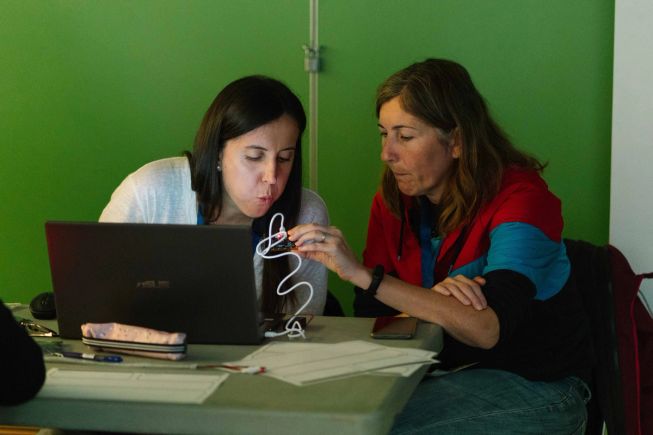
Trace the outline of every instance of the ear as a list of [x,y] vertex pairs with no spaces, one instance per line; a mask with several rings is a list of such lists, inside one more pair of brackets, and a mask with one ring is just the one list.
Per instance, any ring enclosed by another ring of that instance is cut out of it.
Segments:
[[450,142],[451,150],[451,154],[454,159],[460,158],[462,153],[462,140],[459,128],[457,126],[452,133],[451,144]]
[[219,174],[220,173],[221,173],[223,168],[222,167],[223,155],[223,151],[225,149],[220,150],[217,157],[217,161],[215,164],[215,168]]

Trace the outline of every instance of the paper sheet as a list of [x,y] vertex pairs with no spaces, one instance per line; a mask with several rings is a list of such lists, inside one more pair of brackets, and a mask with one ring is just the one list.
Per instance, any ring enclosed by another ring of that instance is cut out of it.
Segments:
[[44,398],[58,398],[104,400],[179,403],[200,404],[215,391],[218,386],[227,378],[228,374],[199,375],[195,374],[171,374],[105,371],[89,371],[52,368],[48,371],[45,384],[37,397]]
[[297,385],[302,385],[326,380],[379,371],[391,374],[409,376],[423,364],[433,363],[436,353],[419,349],[390,347],[364,341],[350,341],[333,344],[299,343],[290,343],[276,342],[268,344],[239,361],[231,364],[265,366],[267,375]]

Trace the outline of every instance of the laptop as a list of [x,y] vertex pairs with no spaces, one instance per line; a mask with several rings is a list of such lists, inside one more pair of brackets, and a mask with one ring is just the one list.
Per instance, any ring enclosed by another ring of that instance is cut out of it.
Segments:
[[187,343],[226,344],[259,344],[266,328],[259,311],[254,278],[251,227],[242,226],[112,223],[84,222],[50,222],[45,223],[46,235],[59,332],[63,338],[81,339],[80,324],[114,322],[151,328],[165,331],[187,333]]

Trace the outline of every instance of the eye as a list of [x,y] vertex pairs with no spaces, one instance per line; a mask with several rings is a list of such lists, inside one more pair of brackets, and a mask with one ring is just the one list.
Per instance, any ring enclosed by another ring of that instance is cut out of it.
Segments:
[[294,155],[292,151],[284,153],[280,153],[277,157],[277,161],[283,163],[292,161]]
[[411,140],[415,137],[406,135],[400,135],[400,140],[401,140],[406,142]]
[[387,132],[384,131],[380,131],[379,133],[381,137],[382,138],[386,138],[387,136]]
[[249,155],[251,154],[245,154],[245,159],[251,161],[258,161],[262,160],[263,156],[263,153],[259,153],[254,155],[255,154]]

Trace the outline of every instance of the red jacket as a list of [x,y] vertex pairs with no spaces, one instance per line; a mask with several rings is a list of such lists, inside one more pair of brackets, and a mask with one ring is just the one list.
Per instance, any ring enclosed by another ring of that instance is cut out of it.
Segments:
[[[564,253],[564,247],[561,243],[561,236],[563,225],[560,200],[549,191],[545,182],[536,172],[514,169],[507,169],[500,190],[496,197],[481,209],[477,217],[469,227],[466,240],[452,267],[451,274],[457,274],[466,265],[477,264],[473,271],[480,275],[497,268],[491,262],[493,257],[486,261],[493,231],[502,224],[509,223],[525,224],[542,232],[548,241],[560,247]],[[422,285],[422,270],[420,244],[418,237],[406,224],[403,229],[402,254],[398,259],[401,228],[401,220],[390,212],[386,206],[380,193],[376,193],[373,202],[368,227],[367,241],[363,255],[364,264],[370,268],[380,263],[388,273],[394,273],[403,280],[414,285]],[[442,260],[449,256],[462,228],[458,228],[444,238],[436,262],[436,267],[449,266]],[[556,293],[565,283],[569,267],[567,262],[566,275],[557,280],[558,289],[548,289],[545,293],[549,296]],[[405,221],[409,221],[409,211],[412,200],[405,196]],[[538,281],[533,276],[534,272],[525,271],[517,264],[513,270],[523,273],[533,280]],[[511,259],[501,258],[501,268],[513,269],[513,265],[507,264]],[[519,242],[501,240],[501,242],[511,246]],[[445,276],[448,271],[439,270],[438,276]],[[560,254],[552,251],[553,257]],[[552,245],[549,250],[558,249]],[[538,293],[546,290],[538,288]],[[535,282],[536,286],[542,283]]]

